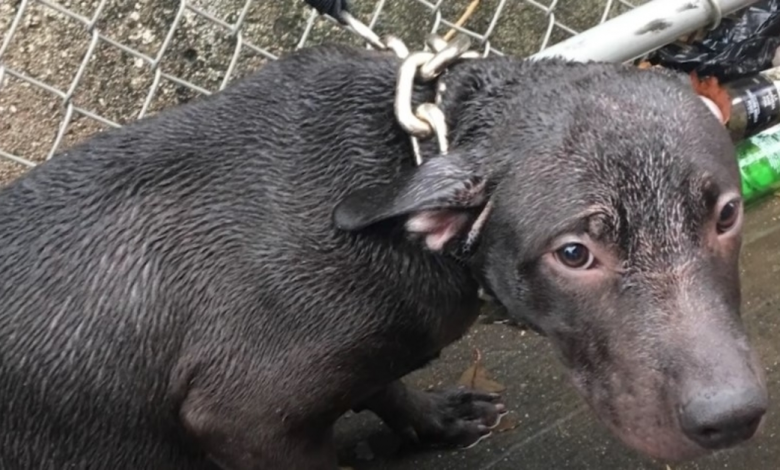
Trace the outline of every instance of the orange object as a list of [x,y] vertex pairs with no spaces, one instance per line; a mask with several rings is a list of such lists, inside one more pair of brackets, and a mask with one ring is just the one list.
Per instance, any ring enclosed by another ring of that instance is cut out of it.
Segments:
[[732,98],[728,91],[719,84],[716,77],[707,77],[703,79],[699,78],[695,72],[691,72],[690,76],[692,84],[696,93],[708,99],[716,105],[720,112],[724,124],[728,123],[731,116]]

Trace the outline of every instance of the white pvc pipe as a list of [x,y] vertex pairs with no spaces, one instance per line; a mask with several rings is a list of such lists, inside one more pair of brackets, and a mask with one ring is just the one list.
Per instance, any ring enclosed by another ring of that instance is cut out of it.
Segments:
[[586,31],[550,47],[532,56],[536,58],[557,56],[576,61],[596,61],[623,62],[633,60],[697,30],[714,24],[720,18],[757,2],[759,0],[653,0]]

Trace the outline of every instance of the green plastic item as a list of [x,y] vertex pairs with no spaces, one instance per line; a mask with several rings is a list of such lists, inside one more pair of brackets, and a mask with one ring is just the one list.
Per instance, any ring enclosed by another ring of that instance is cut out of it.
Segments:
[[768,195],[780,190],[780,124],[750,137],[736,144],[736,150],[742,181],[743,200],[747,205]]

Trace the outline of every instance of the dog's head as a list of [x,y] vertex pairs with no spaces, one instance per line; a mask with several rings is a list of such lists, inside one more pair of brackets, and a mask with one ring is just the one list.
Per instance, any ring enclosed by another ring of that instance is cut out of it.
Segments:
[[354,192],[337,207],[333,218],[341,228],[357,229],[389,217],[405,217],[407,230],[421,236],[429,249],[447,251],[448,247],[478,238],[479,246],[471,259],[477,276],[508,311],[552,339],[577,388],[605,424],[627,444],[653,457],[680,461],[751,439],[763,419],[768,400],[761,366],[746,337],[740,317],[740,287],[738,266],[743,218],[739,173],[733,146],[725,129],[685,81],[668,74],[609,65],[577,65],[552,62],[515,67],[517,78],[509,72],[481,75],[476,65],[460,100],[470,103],[455,113],[452,155],[433,157],[401,178],[396,185]]

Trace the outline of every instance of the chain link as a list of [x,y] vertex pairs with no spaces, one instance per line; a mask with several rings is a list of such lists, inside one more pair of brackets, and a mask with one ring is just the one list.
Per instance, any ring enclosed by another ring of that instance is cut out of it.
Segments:
[[435,136],[440,154],[446,155],[449,149],[446,118],[440,108],[441,96],[444,89],[443,84],[438,84],[435,103],[422,103],[415,108],[412,101],[415,81],[426,83],[434,81],[452,64],[463,59],[473,59],[483,57],[478,52],[469,50],[471,43],[470,38],[462,33],[458,35],[450,41],[432,33],[426,40],[426,50],[411,53],[400,38],[390,35],[382,39],[364,24],[348,13],[344,13],[343,18],[347,27],[367,41],[370,46],[383,50],[391,50],[402,62],[397,76],[394,110],[397,121],[410,136],[416,165],[422,164],[422,159],[419,141]]

